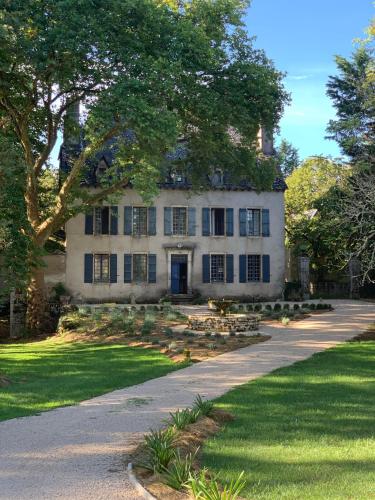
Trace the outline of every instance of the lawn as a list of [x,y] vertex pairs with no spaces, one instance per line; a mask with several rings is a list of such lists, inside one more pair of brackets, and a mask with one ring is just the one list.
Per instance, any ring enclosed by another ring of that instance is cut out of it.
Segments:
[[11,384],[5,387],[0,387],[0,420],[29,415],[61,406],[69,405],[117,389],[140,383],[162,375],[187,365],[182,363],[177,364],[158,351],[116,344],[66,343],[46,340],[38,342],[0,345],[0,374],[10,379]]
[[233,390],[217,400],[218,406],[233,413],[236,417],[224,430],[206,444],[203,451],[203,462],[211,471],[220,472],[223,480],[230,480],[244,470],[247,482],[246,489],[240,495],[252,500],[304,499],[353,499],[357,500],[375,498],[375,342],[351,342],[313,356],[307,360],[276,371],[271,374]]

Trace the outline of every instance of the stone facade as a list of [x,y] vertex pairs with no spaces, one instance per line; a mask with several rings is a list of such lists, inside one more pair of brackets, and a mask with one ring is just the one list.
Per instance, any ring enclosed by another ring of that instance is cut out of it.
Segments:
[[[108,231],[116,234],[95,234],[95,220],[89,219],[92,231],[87,231],[88,215],[81,214],[66,223],[66,286],[76,301],[107,302],[127,302],[131,299],[144,302],[155,301],[165,294],[172,293],[177,280],[175,274],[178,270],[181,288],[177,293],[190,294],[196,291],[207,297],[241,297],[256,296],[270,299],[281,296],[284,281],[285,265],[284,232],[284,190],[276,190],[258,193],[249,189],[213,189],[196,195],[188,189],[172,189],[162,188],[154,202],[152,211],[153,225],[151,234],[143,235],[128,234],[126,215],[131,207],[145,206],[141,198],[133,189],[126,189],[113,212],[116,217],[114,229],[110,227]],[[245,209],[257,210],[269,218],[267,236],[261,230],[259,236],[241,235],[241,214]],[[166,226],[175,222],[169,220],[172,207],[186,208],[187,218],[185,235],[172,235]],[[215,236],[213,226],[216,222],[211,218],[211,234],[205,232],[206,214],[214,214],[214,208],[224,209],[225,217],[224,222],[227,228],[231,218],[231,230],[224,230],[225,235]],[[110,266],[110,276],[103,280],[96,280],[96,273]],[[141,264],[146,266],[143,278],[135,279],[135,268]],[[101,255],[108,256],[98,265],[97,260]],[[91,266],[104,268],[98,271]],[[144,259],[133,255],[144,255]]]

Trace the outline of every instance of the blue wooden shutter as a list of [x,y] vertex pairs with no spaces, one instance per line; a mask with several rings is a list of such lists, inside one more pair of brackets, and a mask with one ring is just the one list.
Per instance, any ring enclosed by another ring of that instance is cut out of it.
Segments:
[[85,215],[85,234],[93,234],[93,210],[89,210],[91,211],[87,213]]
[[240,236],[247,236],[247,209],[239,209],[239,230]]
[[132,281],[132,254],[124,254],[124,283],[131,283]]
[[148,282],[151,283],[156,283],[156,254],[149,254],[148,257]]
[[117,283],[117,254],[111,254],[110,257],[110,283]]
[[210,283],[210,255],[208,254],[203,254],[202,257],[202,279],[203,283]]
[[154,207],[148,207],[148,234],[149,236],[153,236],[156,235],[156,207],[152,206]]
[[226,236],[233,236],[234,232],[233,225],[234,221],[233,220],[233,208],[227,208],[226,211]]
[[195,236],[196,234],[196,209],[193,207],[189,207],[188,210],[188,235],[191,236]]
[[93,254],[84,254],[84,283],[92,283],[93,281]]
[[262,258],[262,272],[263,282],[268,283],[270,282],[270,256],[268,255],[263,255]]
[[111,206],[110,215],[110,234],[113,235],[117,235],[118,233],[118,207],[116,206]]
[[125,206],[124,209],[124,234],[127,235],[132,235],[132,206]]
[[239,282],[242,283],[246,283],[247,281],[247,256],[245,255],[239,255]]
[[233,254],[227,254],[226,257],[226,282],[229,283],[233,283],[234,279],[234,259]]
[[172,235],[172,208],[170,207],[164,207],[164,235],[168,235],[166,236]]
[[269,209],[262,209],[262,236],[266,237],[270,236],[270,218]]
[[210,236],[210,209],[208,208],[202,208],[202,236]]

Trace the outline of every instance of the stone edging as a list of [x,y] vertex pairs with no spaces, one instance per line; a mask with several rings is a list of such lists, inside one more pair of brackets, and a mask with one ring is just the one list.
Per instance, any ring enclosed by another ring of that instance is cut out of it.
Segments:
[[127,471],[129,479],[129,480],[134,487],[137,491],[142,497],[143,498],[147,500],[158,500],[148,492],[141,484],[137,479],[134,474],[133,471],[133,466],[131,462],[129,462],[127,467]]

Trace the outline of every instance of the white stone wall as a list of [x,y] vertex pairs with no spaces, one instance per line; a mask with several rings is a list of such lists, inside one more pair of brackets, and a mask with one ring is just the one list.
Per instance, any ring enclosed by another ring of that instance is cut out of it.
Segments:
[[[193,195],[190,191],[177,190],[162,190],[154,203],[157,208],[157,235],[136,237],[124,236],[124,205],[143,205],[142,200],[136,192],[129,189],[118,203],[119,208],[118,235],[84,235],[85,215],[81,214],[69,221],[66,226],[66,287],[78,299],[96,301],[125,301],[133,293],[138,300],[156,299],[169,291],[169,276],[168,251],[163,247],[180,244],[192,247],[190,252],[189,287],[200,292],[205,296],[244,296],[255,295],[267,297],[277,297],[281,294],[285,272],[284,221],[284,194],[279,192],[226,191],[212,190],[199,195]],[[124,283],[124,253],[142,252],[157,254],[157,280],[155,284],[145,284],[141,285]],[[107,284],[84,284],[84,253],[117,253],[117,283]],[[196,207],[196,236],[164,236],[164,207],[176,205]],[[234,283],[202,283],[202,253],[228,253],[234,255]],[[234,237],[218,236],[202,236],[201,217],[202,207],[222,207],[234,209]],[[239,255],[248,253],[270,254],[270,283],[239,283]],[[239,237],[239,208],[268,208],[270,212],[270,237]],[[183,248],[179,253],[187,253]]]

